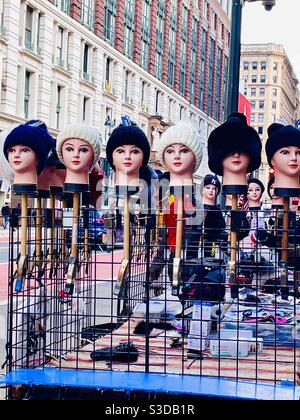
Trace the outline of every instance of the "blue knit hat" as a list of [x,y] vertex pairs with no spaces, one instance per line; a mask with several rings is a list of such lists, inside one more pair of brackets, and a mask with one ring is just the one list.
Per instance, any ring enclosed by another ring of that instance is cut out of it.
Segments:
[[24,124],[17,126],[7,137],[4,142],[3,151],[6,158],[8,161],[8,152],[9,148],[19,144],[26,146],[32,149],[35,153],[38,161],[37,170],[37,175],[40,175],[46,165],[48,157],[50,152],[54,146],[54,141],[52,137],[49,133],[46,125],[42,121],[36,120],[31,120]]

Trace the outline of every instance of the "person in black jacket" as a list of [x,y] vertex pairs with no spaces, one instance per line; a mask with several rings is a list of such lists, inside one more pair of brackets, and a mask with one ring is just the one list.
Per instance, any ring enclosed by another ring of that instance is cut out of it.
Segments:
[[8,204],[9,203],[5,203],[1,210],[1,212],[3,219],[3,228],[6,229],[9,223],[10,212],[10,208]]

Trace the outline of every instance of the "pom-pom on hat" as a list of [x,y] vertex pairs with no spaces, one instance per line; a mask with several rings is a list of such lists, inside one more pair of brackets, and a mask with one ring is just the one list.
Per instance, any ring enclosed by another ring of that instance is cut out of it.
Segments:
[[176,124],[168,128],[162,135],[158,145],[158,158],[163,165],[165,165],[164,157],[164,153],[167,148],[171,145],[176,144],[182,144],[188,148],[192,151],[195,157],[195,165],[194,172],[197,171],[201,163],[203,155],[203,148],[200,135],[198,130],[190,123],[181,121]]
[[235,112],[231,114],[225,122],[211,132],[208,141],[208,154],[209,160],[208,164],[211,171],[220,176],[223,176],[223,168],[222,163],[225,158],[229,155],[236,152],[244,153],[250,157],[250,163],[247,169],[247,173],[251,172],[259,168],[261,163],[261,151],[262,147],[260,138],[257,132],[247,124],[246,118],[244,114]]
[[3,148],[4,154],[8,161],[8,150],[9,148],[19,144],[26,146],[32,149],[35,153],[38,161],[37,168],[37,175],[40,175],[46,165],[48,157],[50,152],[53,147],[54,143],[52,136],[50,135],[46,126],[42,121],[36,120],[31,120],[24,124],[18,126],[11,131],[9,135],[5,139]]
[[290,146],[300,147],[300,130],[290,125],[286,126],[278,123],[274,123],[269,126],[268,131],[268,138],[266,144],[266,153],[269,165],[272,167],[271,161],[274,155],[279,149]]
[[218,192],[217,194],[219,194],[221,189],[221,184],[219,180],[216,176],[209,174],[205,176],[203,185],[204,187],[208,185],[213,185],[217,188]]
[[62,130],[57,139],[56,145],[56,149],[57,155],[61,162],[63,163],[62,149],[63,143],[67,140],[74,139],[78,139],[86,142],[93,148],[94,156],[93,162],[90,169],[93,169],[96,164],[100,158],[101,148],[101,136],[99,131],[94,127],[89,125],[83,124],[74,124],[69,126]]
[[248,186],[252,183],[254,183],[260,186],[262,193],[263,194],[265,190],[265,188],[263,184],[259,179],[255,178],[249,178],[247,182],[248,182]]
[[143,167],[147,167],[149,160],[151,151],[149,142],[145,134],[142,129],[138,127],[135,123],[131,122],[131,125],[127,125],[121,124],[113,131],[107,143],[106,150],[106,154],[108,162],[112,169],[115,170],[115,167],[113,163],[113,153],[115,149],[121,146],[128,145],[133,145],[140,148],[143,152],[144,156],[143,163]]

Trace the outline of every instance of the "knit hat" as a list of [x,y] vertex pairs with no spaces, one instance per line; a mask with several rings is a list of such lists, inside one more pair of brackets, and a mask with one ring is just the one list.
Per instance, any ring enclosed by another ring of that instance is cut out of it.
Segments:
[[251,172],[259,168],[261,163],[261,151],[262,147],[260,138],[257,132],[247,124],[246,118],[244,114],[235,112],[231,114],[225,122],[214,130],[211,133],[208,140],[208,154],[209,160],[208,164],[211,171],[218,175],[223,176],[223,168],[222,163],[225,158],[232,153],[237,152],[244,153],[250,157],[250,163],[247,169],[247,173]]
[[214,185],[217,189],[218,190],[217,195],[220,193],[221,188],[221,184],[219,180],[216,176],[209,174],[207,175],[206,175],[204,179],[204,183],[203,185],[204,187],[208,185]]
[[71,139],[78,139],[86,142],[93,148],[94,156],[93,162],[90,169],[94,167],[100,158],[101,148],[101,135],[99,131],[94,127],[89,125],[83,124],[74,124],[69,126],[62,130],[57,139],[56,147],[57,155],[61,162],[63,162],[62,149],[63,144],[66,140]]
[[269,136],[266,143],[266,148],[265,148],[268,161],[271,168],[272,166],[271,162],[275,153],[280,149],[284,147],[291,146],[300,147],[300,130],[290,125],[285,126],[278,123],[274,123],[269,126],[268,131]]
[[108,162],[112,169],[115,170],[113,162],[113,153],[115,149],[121,146],[128,145],[133,145],[140,148],[143,152],[144,156],[143,163],[143,167],[147,166],[149,161],[151,149],[150,150],[150,145],[146,136],[142,129],[138,127],[135,123],[131,122],[131,125],[127,126],[121,123],[112,133],[107,143],[106,150],[106,154]]
[[248,186],[252,183],[254,183],[260,186],[262,193],[260,194],[263,194],[265,190],[265,188],[263,184],[259,179],[255,178],[249,178],[247,182],[248,182]]
[[19,144],[26,146],[32,149],[35,153],[38,160],[37,171],[37,175],[40,175],[46,165],[47,160],[50,152],[54,144],[53,138],[49,133],[46,125],[42,121],[36,120],[31,120],[24,124],[18,126],[10,132],[10,134],[6,137],[3,148],[4,153],[7,160],[8,160],[8,150],[9,148]]
[[197,171],[201,163],[203,155],[203,148],[199,131],[190,123],[181,121],[176,124],[168,128],[162,135],[158,145],[158,158],[161,163],[165,165],[164,157],[164,153],[167,147],[174,144],[182,144],[188,148],[192,151],[195,157],[195,165],[194,172]]

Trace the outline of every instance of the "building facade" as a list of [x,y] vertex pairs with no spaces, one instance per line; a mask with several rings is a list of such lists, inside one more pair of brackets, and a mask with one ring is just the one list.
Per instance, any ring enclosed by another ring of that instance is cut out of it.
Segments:
[[[106,142],[110,133],[124,115],[130,116],[148,134],[149,142],[153,141],[153,133],[158,137],[167,126],[181,119],[191,119],[198,126],[205,143],[210,132],[224,119],[230,36],[229,12],[231,8],[231,0],[28,0],[0,0],[0,130],[4,130],[13,124],[34,118],[44,120],[55,137],[64,126],[78,121],[95,125],[102,133],[104,152]],[[195,177],[200,179],[208,170],[206,162]]]
[[267,130],[270,124],[277,122],[294,125],[299,111],[299,97],[298,82],[295,73],[283,47],[275,44],[247,44],[242,45],[241,56],[241,65],[240,70],[242,83],[241,90],[251,103],[251,124],[258,132],[262,140],[263,145],[262,164],[258,174],[261,179],[267,182],[269,175],[269,167],[265,153],[265,145],[268,135]]

